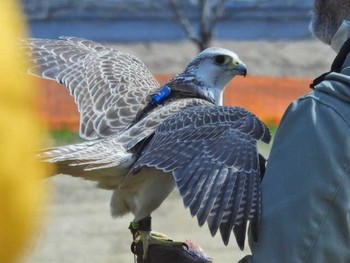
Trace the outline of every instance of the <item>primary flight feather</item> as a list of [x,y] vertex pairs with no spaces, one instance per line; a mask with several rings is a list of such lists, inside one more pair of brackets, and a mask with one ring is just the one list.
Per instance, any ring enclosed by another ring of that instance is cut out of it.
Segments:
[[44,161],[57,163],[58,172],[97,181],[99,187],[113,190],[111,205],[112,215],[117,217],[131,212],[135,217],[132,225],[143,240],[145,251],[148,244],[153,242],[155,238],[151,236],[148,229],[138,228],[139,223],[149,220],[151,213],[160,206],[176,185],[179,190],[185,206],[189,208],[192,215],[197,217],[200,226],[207,222],[213,236],[219,230],[226,245],[233,229],[240,247],[243,249],[247,222],[253,222],[252,230],[256,230],[260,212],[260,189],[262,158],[258,154],[257,141],[261,140],[267,144],[270,140],[270,131],[255,115],[240,107],[222,106],[224,88],[235,75],[246,75],[246,67],[236,54],[223,48],[209,48],[197,55],[184,71],[161,86],[142,62],[134,56],[88,40],[70,37],[63,37],[58,40],[40,39],[28,39],[23,41],[23,47],[29,49],[30,58],[36,66],[28,71],[42,77],[58,81],[69,90],[77,105],[80,113],[80,135],[86,142],[49,149],[40,154]]

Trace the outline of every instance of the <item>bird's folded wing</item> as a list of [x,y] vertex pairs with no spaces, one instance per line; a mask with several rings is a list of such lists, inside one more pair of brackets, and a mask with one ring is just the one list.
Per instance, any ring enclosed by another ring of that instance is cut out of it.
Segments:
[[49,79],[55,80],[67,87],[74,98],[81,116],[80,135],[86,139],[94,139],[117,134],[123,130],[134,118],[139,111],[148,103],[149,96],[159,90],[159,84],[147,68],[144,63],[134,56],[114,49],[89,40],[70,37],[62,37],[58,40],[44,39],[30,39],[22,40],[22,47],[27,49],[34,68],[29,69],[30,73]]
[[[202,106],[188,109],[171,116],[158,127],[153,138],[147,146],[134,166],[135,170],[141,166],[155,167],[164,171],[173,171],[177,186],[184,202],[185,206],[190,208],[191,214],[197,216],[200,226],[207,222],[213,236],[219,228],[224,242],[228,243],[231,231],[234,227],[245,232],[247,221],[257,217],[260,211],[260,177],[257,144],[257,139],[268,143],[271,136],[267,127],[256,117],[245,109],[238,107]],[[237,241],[242,248],[245,234],[239,233]]]

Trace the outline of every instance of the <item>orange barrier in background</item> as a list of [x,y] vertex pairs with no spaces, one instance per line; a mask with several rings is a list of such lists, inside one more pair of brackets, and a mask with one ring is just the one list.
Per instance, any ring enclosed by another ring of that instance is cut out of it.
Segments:
[[308,78],[276,77],[265,77],[261,76],[257,77],[252,76],[245,79],[240,78],[236,81],[232,81],[225,93],[224,103],[228,105],[233,105],[242,106],[250,110],[267,123],[279,124],[280,121],[285,111],[292,101],[311,91],[309,87],[312,80]]
[[[305,78],[283,77],[247,76],[246,78],[236,77],[230,84],[225,93],[224,99],[225,105],[235,105],[244,107],[253,112],[265,122],[270,123],[278,124],[284,112],[290,103],[295,99],[310,91],[309,86],[311,79]],[[52,130],[69,129],[76,131],[79,129],[79,114],[73,99],[69,94],[68,90],[61,87],[55,81],[41,80],[41,97],[39,98],[41,115]],[[157,80],[162,84],[172,77],[172,75],[156,75]]]

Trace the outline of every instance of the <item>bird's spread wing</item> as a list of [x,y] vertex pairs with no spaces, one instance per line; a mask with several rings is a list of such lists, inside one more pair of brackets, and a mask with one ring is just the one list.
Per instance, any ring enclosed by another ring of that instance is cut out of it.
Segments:
[[231,230],[236,228],[236,238],[239,245],[243,246],[247,221],[257,217],[260,211],[260,177],[257,145],[257,139],[268,143],[271,136],[267,127],[256,117],[248,111],[239,107],[202,106],[188,109],[171,116],[158,127],[153,138],[143,151],[141,156],[135,164],[135,168],[142,166],[155,167],[164,171],[173,171],[177,186],[184,202],[185,206],[190,208],[191,214],[197,216],[199,224],[203,225],[207,220],[212,235],[215,235],[219,228],[224,242],[227,245]]
[[159,84],[143,63],[136,57],[85,39],[69,37],[62,37],[58,40],[40,39],[28,39],[22,41],[22,47],[29,49],[29,55],[35,67],[28,71],[44,78],[55,80],[67,87],[74,98],[81,116],[80,135],[87,139],[94,139],[117,134],[123,130],[133,120],[136,115],[147,103],[149,99],[149,95],[155,93],[159,87]]
[[98,181],[98,186],[102,188],[111,189],[116,188],[121,181],[120,176],[124,176],[128,171],[130,167],[135,160],[134,154],[139,143],[151,136],[159,125],[170,116],[190,107],[196,107],[202,105],[210,105],[208,101],[200,99],[180,99],[165,103],[162,107],[158,107],[129,129],[118,135],[93,141],[89,141],[77,144],[57,147],[43,151],[40,156],[43,160],[57,164],[57,172],[85,178],[89,180]]

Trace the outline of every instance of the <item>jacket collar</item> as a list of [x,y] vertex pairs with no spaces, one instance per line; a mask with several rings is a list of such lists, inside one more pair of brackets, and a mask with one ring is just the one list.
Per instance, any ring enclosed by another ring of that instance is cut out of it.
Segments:
[[345,19],[334,36],[331,41],[331,46],[333,50],[337,53],[339,53],[341,49],[344,44],[350,37],[350,21]]
[[316,85],[320,83],[324,80],[326,76],[332,72],[337,72],[339,73],[342,69],[345,61],[347,57],[350,52],[350,21],[345,20],[335,35],[332,40],[332,47],[335,51],[339,51],[339,52],[334,61],[331,67],[330,71],[323,74],[315,79],[311,85],[310,83],[310,88],[314,89]]

